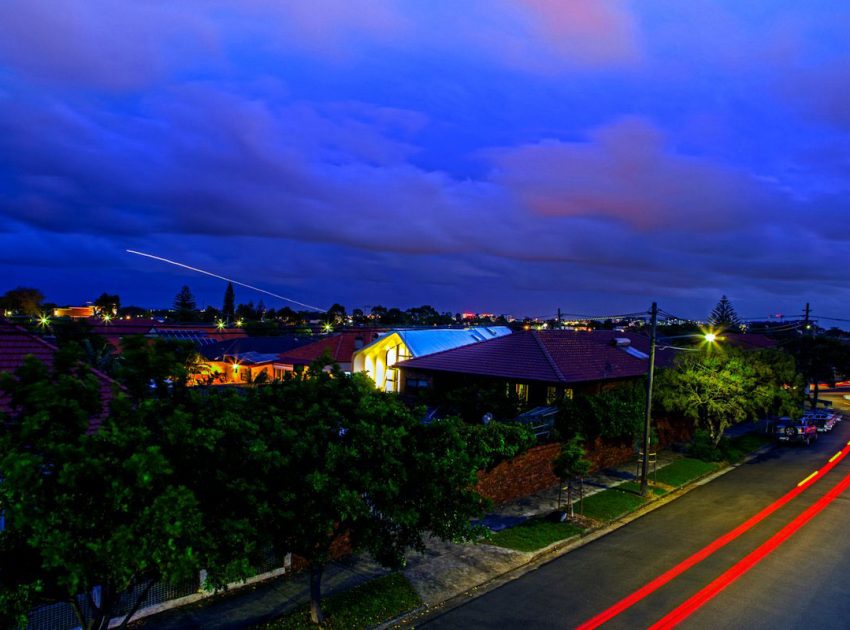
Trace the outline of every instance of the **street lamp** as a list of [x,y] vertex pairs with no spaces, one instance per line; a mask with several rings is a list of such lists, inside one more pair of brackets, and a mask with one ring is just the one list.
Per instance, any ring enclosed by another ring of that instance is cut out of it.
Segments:
[[[651,317],[650,326],[651,326],[650,339],[649,367],[647,385],[645,417],[642,445],[640,496],[646,496],[648,492],[648,475],[649,459],[652,393],[654,375],[657,334],[657,303],[653,302],[650,313]],[[709,344],[716,342],[718,338],[715,332],[705,332],[700,335],[683,335],[670,338],[680,338],[700,336]]]

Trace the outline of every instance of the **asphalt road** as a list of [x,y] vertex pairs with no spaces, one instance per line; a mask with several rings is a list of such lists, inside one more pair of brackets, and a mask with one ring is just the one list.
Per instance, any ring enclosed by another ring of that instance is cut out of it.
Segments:
[[[572,628],[591,619],[781,498],[811,473],[824,467],[829,459],[850,441],[850,418],[810,446],[779,447],[610,534],[553,561],[462,606],[423,621],[419,626],[434,630],[441,628]],[[807,628],[850,628],[850,490],[845,490],[758,562],[681,621],[682,628]],[[810,484],[805,490],[746,532],[604,624],[604,628],[645,628],[651,626],[729,570],[740,570],[741,561],[819,500],[850,473],[850,454],[827,473]],[[837,397],[836,406],[848,409],[846,402]]]

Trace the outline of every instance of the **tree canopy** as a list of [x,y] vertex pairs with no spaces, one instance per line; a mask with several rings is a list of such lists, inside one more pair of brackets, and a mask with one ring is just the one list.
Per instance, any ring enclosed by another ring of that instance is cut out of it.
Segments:
[[196,310],[196,301],[189,287],[185,284],[175,297],[173,308],[176,312],[177,319],[180,321],[189,321],[194,318]]
[[73,353],[75,343],[59,353],[52,369],[32,358],[14,375],[4,375],[0,385],[11,397],[12,409],[0,438],[0,500],[6,515],[6,528],[0,534],[0,606],[13,621],[38,602],[65,601],[74,607],[84,628],[102,628],[119,611],[129,620],[152,584],[159,581],[177,584],[198,580],[198,571],[205,568],[210,589],[253,575],[270,555],[298,554],[309,564],[314,619],[321,621],[321,575],[335,548],[342,544],[368,552],[386,566],[400,567],[407,549],[423,549],[426,535],[461,541],[476,534],[469,518],[480,514],[486,503],[474,490],[476,471],[529,446],[532,437],[521,426],[469,426],[454,418],[422,425],[419,410],[408,409],[398,398],[375,390],[365,378],[318,364],[283,381],[253,389],[200,391],[186,386],[191,347],[130,336],[114,372],[124,388],[115,391],[109,412],[96,433],[88,430],[90,418],[104,413],[99,396],[100,384]]
[[38,316],[41,312],[41,305],[44,299],[43,294],[38,289],[26,287],[17,287],[17,288],[9,290],[0,298],[0,306],[3,310],[7,310],[33,316]]
[[710,314],[708,320],[711,325],[720,328],[730,328],[740,325],[740,320],[734,308],[726,295],[723,295]]
[[228,323],[233,320],[235,316],[235,294],[232,282],[228,282],[228,285],[225,291],[222,310],[222,315]]
[[707,430],[714,444],[718,444],[728,426],[747,420],[757,420],[760,416],[772,414],[782,415],[795,413],[799,408],[802,389],[794,376],[793,359],[777,351],[744,351],[733,348],[725,348],[719,351],[684,352],[675,359],[673,367],[659,371],[656,383],[656,401],[663,409],[693,420],[698,427]]

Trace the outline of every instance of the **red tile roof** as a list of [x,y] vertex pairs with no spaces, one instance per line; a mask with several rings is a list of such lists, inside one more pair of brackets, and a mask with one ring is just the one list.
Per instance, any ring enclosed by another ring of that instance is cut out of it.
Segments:
[[382,331],[370,329],[369,330],[344,332],[328,336],[309,344],[294,349],[281,354],[279,361],[283,363],[300,364],[306,364],[320,357],[324,351],[328,351],[334,361],[340,364],[351,364],[354,351],[376,340]]
[[[461,373],[502,379],[566,384],[573,383],[639,377],[648,373],[648,359],[636,356],[615,345],[615,339],[629,339],[629,347],[647,356],[649,349],[649,339],[640,335],[610,331],[581,332],[555,330],[551,331],[526,331],[402,362],[398,366],[405,369]],[[659,351],[656,358],[660,366],[669,360],[669,352]]]
[[[13,372],[23,365],[25,358],[30,355],[52,367],[57,348],[22,328],[0,319],[0,372]],[[114,381],[104,374],[96,370],[92,370],[93,374],[98,378],[100,386],[100,392],[103,409],[102,413],[90,419],[89,433],[95,432],[107,414],[112,395]],[[9,398],[5,393],[0,392],[0,412],[7,413],[12,411]]]

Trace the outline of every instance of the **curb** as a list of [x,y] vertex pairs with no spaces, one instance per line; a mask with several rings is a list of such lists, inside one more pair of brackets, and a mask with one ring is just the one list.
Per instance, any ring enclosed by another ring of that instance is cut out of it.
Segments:
[[663,506],[770,451],[775,445],[770,443],[752,452],[736,464],[730,464],[720,469],[697,478],[663,496],[650,499],[645,505],[614,520],[590,530],[586,533],[556,542],[534,552],[526,562],[503,573],[492,577],[470,589],[431,606],[424,605],[394,619],[375,626],[373,630],[386,630],[438,617],[478,597],[521,577],[537,568],[605,536]]

